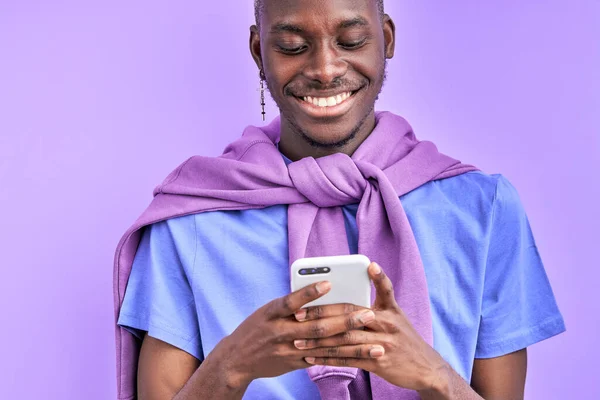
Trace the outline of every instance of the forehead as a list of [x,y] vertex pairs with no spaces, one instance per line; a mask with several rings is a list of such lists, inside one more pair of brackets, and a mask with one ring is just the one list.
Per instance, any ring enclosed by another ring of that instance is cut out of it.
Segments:
[[264,5],[261,22],[263,25],[270,26],[281,24],[292,24],[298,26],[308,26],[317,24],[322,26],[330,24],[336,24],[342,21],[361,17],[368,22],[375,22],[378,18],[379,14],[377,4],[377,0],[263,0]]

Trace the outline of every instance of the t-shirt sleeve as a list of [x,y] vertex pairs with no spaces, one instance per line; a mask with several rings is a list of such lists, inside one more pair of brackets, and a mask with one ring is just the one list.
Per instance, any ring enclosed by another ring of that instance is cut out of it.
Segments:
[[485,274],[481,318],[475,358],[490,358],[502,356],[522,349],[565,331],[564,321],[560,313],[531,231],[527,217],[515,188],[503,176],[498,176],[487,262]]
[[157,223],[145,228],[135,258],[117,323],[141,339],[145,331],[150,336],[163,341],[185,351],[198,359],[203,361],[203,354],[197,312],[193,292],[188,279],[194,265],[196,233],[194,216],[188,216]]

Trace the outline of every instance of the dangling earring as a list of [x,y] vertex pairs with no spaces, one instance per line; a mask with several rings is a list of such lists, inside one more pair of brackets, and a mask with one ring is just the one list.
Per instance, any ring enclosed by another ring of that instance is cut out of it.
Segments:
[[260,74],[260,89],[261,103],[262,113],[261,111],[262,116],[262,120],[265,121],[266,116],[265,107],[266,103],[265,102],[265,96],[264,94],[265,90],[264,83],[266,79],[266,78],[263,71],[261,69]]

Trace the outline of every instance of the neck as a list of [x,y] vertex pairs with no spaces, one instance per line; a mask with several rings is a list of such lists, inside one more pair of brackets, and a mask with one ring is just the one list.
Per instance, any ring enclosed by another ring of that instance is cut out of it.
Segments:
[[279,146],[279,151],[292,161],[297,161],[303,158],[309,157],[318,158],[338,153],[344,153],[351,157],[354,153],[372,132],[376,124],[374,111],[373,110],[361,124],[351,140],[339,146],[321,146],[312,144],[299,132],[291,125],[287,119],[281,116],[281,132]]

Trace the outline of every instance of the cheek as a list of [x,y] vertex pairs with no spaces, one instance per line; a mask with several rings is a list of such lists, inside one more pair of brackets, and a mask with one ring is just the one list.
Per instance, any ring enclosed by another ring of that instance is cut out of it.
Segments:
[[370,82],[376,82],[380,80],[382,75],[385,68],[385,61],[384,54],[380,52],[372,52],[367,57],[363,57],[355,63],[355,69],[361,74],[369,78]]
[[269,58],[269,61],[264,64],[266,76],[271,85],[270,89],[275,92],[271,94],[274,96],[278,96],[282,95],[283,88],[295,78],[295,71],[299,70],[298,66],[288,60],[283,60],[278,57]]

